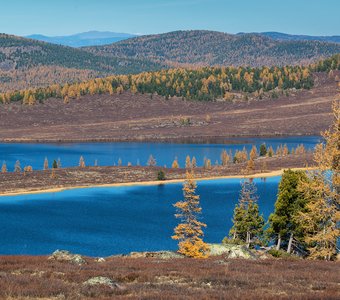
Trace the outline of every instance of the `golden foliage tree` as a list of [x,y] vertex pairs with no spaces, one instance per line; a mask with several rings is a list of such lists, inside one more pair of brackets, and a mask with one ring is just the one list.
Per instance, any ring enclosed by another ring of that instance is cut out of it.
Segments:
[[340,234],[339,224],[340,220],[340,99],[336,99],[333,104],[334,123],[330,129],[323,134],[325,142],[317,145],[314,154],[314,160],[318,169],[309,173],[310,180],[306,183],[301,183],[300,188],[308,202],[306,206],[306,211],[300,212],[297,219],[304,231],[305,235],[305,240],[309,254],[309,258],[330,260],[334,258],[337,252],[337,241]]
[[249,154],[249,156],[251,160],[255,160],[258,156],[257,149],[255,145],[254,145],[251,150]]
[[174,215],[182,221],[174,230],[174,235],[172,238],[179,241],[179,248],[178,252],[186,256],[196,258],[206,258],[209,254],[209,246],[204,242],[202,238],[204,235],[202,228],[207,226],[198,220],[198,217],[202,210],[200,206],[199,197],[196,193],[197,184],[194,180],[194,175],[192,171],[186,171],[186,180],[183,186],[183,191],[184,199],[174,204],[178,212]]
[[283,156],[287,156],[289,154],[289,150],[286,144],[285,144],[282,149],[282,154]]
[[246,173],[248,174],[253,172],[254,170],[255,172],[255,163],[253,159],[251,158],[250,158],[247,163],[246,169]]
[[197,166],[196,158],[194,157],[193,157],[191,162],[192,168],[196,168]]
[[230,160],[230,156],[228,154],[226,150],[223,150],[221,154],[221,160],[222,166],[227,166],[227,164],[228,164]]
[[179,165],[177,157],[176,157],[172,164],[172,168],[177,169],[179,168]]
[[248,159],[248,153],[245,147],[244,147],[242,151],[236,150],[235,154],[233,159],[234,163],[243,163],[247,161]]
[[192,168],[192,166],[191,159],[189,155],[187,155],[186,158],[185,164],[185,168],[188,169]]
[[306,152],[305,148],[303,144],[302,144],[298,146],[297,146],[295,150],[295,154],[302,155],[300,154],[305,154]]
[[274,156],[274,151],[271,145],[268,149],[267,154],[268,157],[270,157]]
[[4,161],[2,165],[1,172],[3,173],[7,173],[7,165],[5,161]]

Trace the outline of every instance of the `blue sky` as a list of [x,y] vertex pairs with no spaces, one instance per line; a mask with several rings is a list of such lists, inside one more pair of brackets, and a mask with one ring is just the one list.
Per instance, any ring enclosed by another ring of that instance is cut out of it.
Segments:
[[230,33],[245,32],[277,31],[296,34],[325,35],[340,35],[340,0],[121,0],[0,0],[1,15],[0,20],[0,32],[22,35],[37,33],[48,35],[62,35],[94,30],[145,34],[167,32],[176,30],[199,29],[217,30]]

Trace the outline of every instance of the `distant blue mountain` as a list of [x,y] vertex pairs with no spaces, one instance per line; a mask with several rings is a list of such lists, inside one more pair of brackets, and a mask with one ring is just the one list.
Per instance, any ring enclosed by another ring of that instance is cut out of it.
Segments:
[[277,32],[263,32],[259,34],[266,36],[275,40],[294,41],[318,41],[327,42],[340,43],[340,36],[319,36],[299,35],[294,35]]
[[66,46],[75,47],[93,46],[104,45],[113,43],[124,40],[129,38],[136,37],[136,35],[124,33],[107,32],[93,31],[86,32],[67,36],[55,36],[51,37],[38,34],[34,34],[25,37],[27,38]]

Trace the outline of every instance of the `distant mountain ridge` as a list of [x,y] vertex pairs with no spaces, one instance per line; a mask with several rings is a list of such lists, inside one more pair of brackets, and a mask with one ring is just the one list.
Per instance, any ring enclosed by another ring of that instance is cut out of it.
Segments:
[[171,66],[175,66],[179,64],[190,65],[205,65],[210,66],[217,65],[230,66],[246,65],[255,67],[265,65],[271,66],[276,65],[307,64],[315,61],[335,54],[340,53],[340,44],[319,41],[281,40],[274,39],[258,33],[238,34],[229,34],[221,32],[202,30],[193,30],[189,31],[178,31],[161,34],[149,35],[141,36],[125,40],[108,45],[83,48],[88,51],[97,55],[114,57],[146,59],[152,61],[165,63]]
[[120,33],[105,31],[104,32],[98,31],[90,31],[86,32],[67,36],[48,36],[37,34],[26,36],[26,38],[34,39],[40,41],[48,42],[50,43],[78,48],[79,47],[101,45],[110,44],[116,42],[129,38],[136,37],[136,35],[125,33]]
[[277,32],[264,32],[260,33],[260,34],[271,38],[275,40],[290,41],[320,41],[325,42],[340,43],[340,36],[320,36],[300,35],[295,35]]
[[[137,35],[128,33],[121,33],[106,31],[90,31],[86,32],[70,35],[64,36],[49,36],[38,34],[33,34],[24,37],[28,38],[51,43],[61,45],[73,47],[82,47],[99,46],[106,45],[114,43],[128,39],[140,36],[141,35]],[[247,35],[251,34],[260,35],[279,41],[315,41],[335,43],[340,43],[340,35],[328,36],[297,35],[278,32],[258,32],[248,33],[240,32],[235,35]]]

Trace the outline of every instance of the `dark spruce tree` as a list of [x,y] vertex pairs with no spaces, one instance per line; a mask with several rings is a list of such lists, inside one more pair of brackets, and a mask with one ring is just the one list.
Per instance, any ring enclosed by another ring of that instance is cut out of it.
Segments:
[[58,168],[58,164],[56,160],[54,160],[52,166],[53,169],[57,169]]
[[260,149],[260,156],[266,156],[267,152],[267,149],[266,144],[262,143],[264,144],[261,144]]
[[300,171],[286,170],[283,174],[279,186],[278,196],[275,205],[275,209],[269,218],[269,227],[266,232],[270,239],[271,240],[276,243],[276,250],[283,248],[289,253],[291,253],[293,246],[293,242],[296,241],[295,246],[303,252],[303,245],[299,241],[302,237],[302,230],[296,221],[296,217],[298,213],[304,210],[306,203],[306,201],[302,193],[298,189],[299,181],[308,181],[305,171]]
[[[230,231],[229,234],[232,240],[232,242],[244,244],[249,248],[257,244],[261,244],[263,233],[264,223],[264,219],[262,215],[260,215],[259,208],[257,201],[258,199],[256,186],[252,179],[248,179],[241,183],[241,190],[238,204],[235,206],[233,218],[233,226]],[[224,239],[224,243],[228,240]]]

